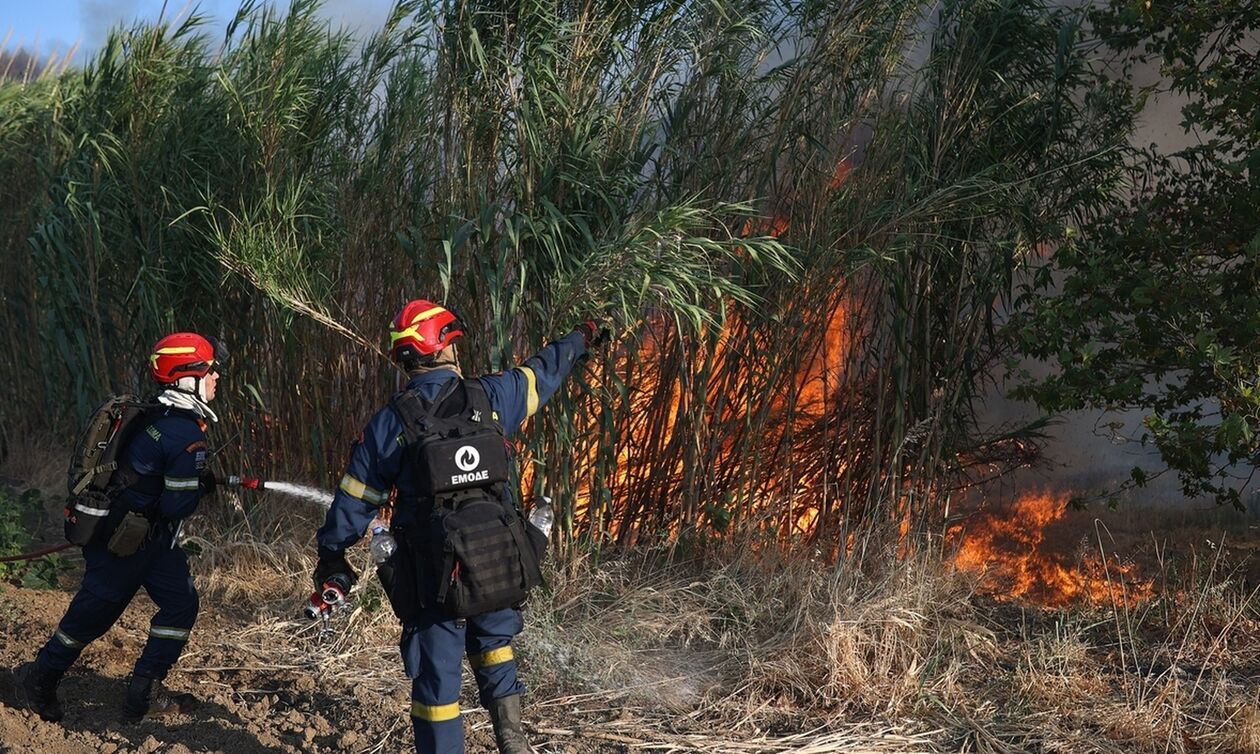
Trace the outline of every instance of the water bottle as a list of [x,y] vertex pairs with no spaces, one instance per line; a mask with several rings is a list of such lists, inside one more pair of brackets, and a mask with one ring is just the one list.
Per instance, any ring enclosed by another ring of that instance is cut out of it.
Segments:
[[370,545],[371,554],[375,563],[380,564],[387,562],[397,549],[396,541],[390,532],[382,526],[377,526],[373,528],[373,536]]
[[529,516],[529,523],[542,532],[545,537],[549,537],[554,521],[554,512],[550,504],[550,498],[545,496],[539,496],[535,501],[534,507]]

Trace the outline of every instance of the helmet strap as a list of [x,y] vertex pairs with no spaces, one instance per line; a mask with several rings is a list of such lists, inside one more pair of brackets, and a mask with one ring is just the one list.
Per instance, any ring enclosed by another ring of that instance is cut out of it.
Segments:
[[201,402],[208,404],[210,399],[206,394],[206,380],[204,376],[196,378],[196,395]]
[[200,390],[200,379],[194,376],[185,376],[177,379],[175,382],[168,385],[166,389],[176,390],[181,392],[199,396]]

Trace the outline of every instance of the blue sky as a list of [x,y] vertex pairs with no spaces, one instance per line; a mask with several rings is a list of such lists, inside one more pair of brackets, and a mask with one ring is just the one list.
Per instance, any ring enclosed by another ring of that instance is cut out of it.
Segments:
[[[24,48],[45,58],[51,55],[64,55],[75,43],[79,45],[76,61],[80,62],[102,45],[110,28],[120,24],[128,24],[138,19],[157,20],[165,5],[167,18],[187,15],[193,8],[214,19],[207,32],[216,37],[240,4],[237,0],[122,0],[0,0],[0,40],[8,50]],[[392,4],[391,0],[326,0],[323,4],[323,14],[338,24],[370,30],[382,25]],[[275,0],[271,5],[288,6],[288,0]]]

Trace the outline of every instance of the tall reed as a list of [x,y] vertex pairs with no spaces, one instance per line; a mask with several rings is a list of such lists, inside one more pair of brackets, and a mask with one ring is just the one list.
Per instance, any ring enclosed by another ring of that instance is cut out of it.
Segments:
[[0,182],[9,187],[0,202],[6,359],[0,367],[4,442],[44,429],[67,433],[104,392],[141,385],[145,349],[166,330],[187,328],[222,334],[234,345],[219,463],[231,469],[334,483],[349,439],[398,382],[382,353],[384,325],[403,301],[421,294],[461,306],[474,326],[461,355],[469,372],[506,368],[592,312],[611,316],[621,336],[523,437],[527,484],[562,501],[566,533],[601,541],[698,540],[738,528],[761,529],[789,544],[804,536],[836,553],[854,551],[853,531],[892,532],[931,525],[970,461],[1000,457],[1003,443],[974,424],[974,401],[1005,346],[994,337],[994,316],[1026,258],[1108,198],[1127,125],[1119,99],[1091,67],[1078,17],[1032,0],[930,3],[602,2],[398,3],[384,28],[360,41],[320,20],[314,0],[297,0],[285,13],[247,1],[219,40],[198,19],[118,30],[84,70],[0,85]]

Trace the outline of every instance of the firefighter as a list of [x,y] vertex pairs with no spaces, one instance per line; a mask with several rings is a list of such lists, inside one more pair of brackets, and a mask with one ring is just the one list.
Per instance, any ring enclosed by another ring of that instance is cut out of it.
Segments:
[[[499,751],[505,754],[531,753],[521,721],[521,695],[525,688],[519,679],[511,641],[524,627],[519,603],[458,619],[436,602],[429,584],[407,585],[407,578],[397,578],[397,583],[384,585],[402,625],[400,648],[405,671],[412,681],[411,712],[416,751],[425,754],[461,754],[464,750],[464,732],[459,705],[462,656],[466,655],[477,682],[481,704],[489,711]],[[402,309],[391,325],[391,357],[408,373],[407,391],[427,401],[441,402],[461,388],[469,395],[484,395],[501,445],[549,400],[579,358],[607,335],[590,320],[507,372],[472,378],[463,377],[457,360],[455,342],[468,328],[455,311],[426,300],[413,300]],[[420,495],[424,473],[406,452],[404,421],[397,403],[392,402],[375,414],[354,444],[349,463],[322,528],[317,532],[318,564],[315,573],[316,588],[337,573],[354,582],[356,576],[344,556],[396,490],[390,530],[398,534],[399,554],[408,562],[442,555],[423,545],[435,502]],[[517,513],[515,498],[504,483],[501,493]],[[473,422],[485,420],[475,408],[467,414]]]
[[[126,485],[113,500],[103,532],[82,548],[86,573],[59,626],[34,659],[18,670],[18,689],[26,705],[47,721],[59,721],[64,713],[56,693],[59,681],[87,645],[104,634],[116,622],[141,586],[159,608],[151,621],[147,642],[127,683],[123,719],[133,723],[145,717],[163,717],[179,713],[179,701],[163,690],[161,683],[184,649],[198,613],[199,601],[186,558],[176,539],[182,521],[194,512],[203,496],[214,491],[214,479],[206,469],[208,456],[205,427],[218,418],[208,405],[215,397],[220,367],[228,355],[221,342],[193,333],[173,333],[156,342],[149,358],[150,376],[161,386],[153,408],[142,419],[139,430],[122,452],[120,467]],[[123,545],[117,531],[126,524],[135,532],[130,545]]]

